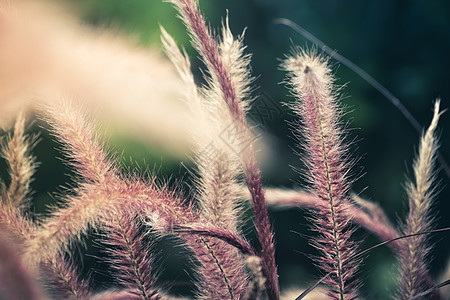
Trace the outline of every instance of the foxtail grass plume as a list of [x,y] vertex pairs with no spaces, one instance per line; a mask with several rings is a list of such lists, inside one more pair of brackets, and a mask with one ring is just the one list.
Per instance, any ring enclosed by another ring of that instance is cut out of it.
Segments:
[[130,212],[125,208],[121,212],[117,211],[105,225],[107,232],[104,236],[105,243],[109,245],[108,251],[110,255],[108,259],[116,279],[121,286],[128,289],[130,294],[139,299],[152,300],[162,299],[157,289],[155,288],[157,279],[154,264],[154,258],[152,254],[152,245],[145,242],[144,236],[138,232],[142,229],[139,220]]
[[[34,214],[31,203],[31,183],[37,165],[32,150],[37,138],[26,134],[24,114],[18,116],[13,128],[0,143],[1,154],[7,166],[8,178],[1,182],[0,221],[0,298],[15,299],[80,299],[84,300],[139,299],[185,299],[171,296],[164,290],[166,283],[157,278],[157,254],[149,237],[172,236],[192,262],[191,277],[196,289],[191,293],[195,299],[234,300],[280,299],[274,240],[266,205],[274,207],[303,207],[311,211],[308,218],[317,234],[311,243],[320,252],[314,259],[324,276],[309,288],[282,292],[281,299],[355,299],[358,295],[356,274],[361,257],[380,245],[358,252],[359,244],[353,240],[354,224],[368,229],[401,255],[401,276],[398,298],[403,300],[436,286],[428,272],[427,255],[431,248],[422,232],[431,229],[432,219],[430,209],[435,192],[433,165],[437,144],[434,132],[440,115],[438,101],[431,126],[423,136],[414,168],[415,181],[408,184],[409,216],[400,230],[393,226],[380,206],[349,193],[351,168],[334,80],[326,59],[312,51],[298,51],[284,63],[296,102],[291,106],[301,121],[295,124],[295,132],[304,148],[305,176],[309,183],[307,191],[273,188],[263,189],[260,169],[253,146],[254,139],[246,118],[253,98],[251,94],[253,80],[250,70],[250,55],[246,54],[242,36],[232,35],[227,17],[217,35],[210,29],[200,11],[198,0],[169,0],[177,9],[205,66],[203,85],[196,84],[187,53],[179,49],[174,39],[161,27],[162,42],[176,72],[169,66],[169,62],[119,40],[87,30],[76,22],[66,20],[66,14],[35,1],[0,1],[0,124],[4,121],[8,105],[26,106],[19,99],[32,97],[38,105],[36,112],[60,146],[65,162],[76,176],[57,194],[58,204],[44,217]],[[106,106],[144,131],[153,131],[170,138],[181,135],[188,142],[196,169],[194,182],[158,180],[155,174],[125,170],[119,164],[120,156],[112,154],[98,133],[98,98],[112,100],[116,105]],[[97,291],[91,278],[85,275],[73,255],[73,248],[83,242],[91,229],[100,235],[114,284],[105,291]],[[246,215],[242,211],[251,198],[258,248],[249,242],[243,229]],[[150,95],[169,110],[164,111],[154,102],[146,102]],[[181,104],[182,110],[175,109],[174,102]],[[152,121],[144,127],[139,120]],[[65,92],[54,96],[55,89]],[[165,130],[172,125],[176,132]],[[155,81],[148,72],[157,74]]]
[[51,291],[52,296],[63,299],[79,299],[83,300],[88,299],[92,296],[92,291],[90,285],[90,278],[84,279],[81,277],[77,266],[72,259],[71,255],[67,253],[60,253],[41,264],[40,268],[41,274],[41,280],[48,286],[52,288]]
[[93,125],[80,107],[78,102],[63,97],[57,101],[61,104],[47,109],[46,119],[53,126],[53,132],[63,145],[67,158],[79,176],[76,180],[77,185],[72,192],[63,196],[61,200],[64,205],[43,222],[34,235],[27,243],[26,256],[32,266],[57,255],[60,249],[68,250],[71,241],[76,240],[91,226],[100,226],[102,220],[106,220],[117,212],[122,210],[124,206],[148,215],[148,221],[159,228],[167,230],[174,224],[195,220],[195,213],[172,193],[163,186],[158,187],[152,177],[148,180],[139,177],[119,173],[115,162],[109,155],[96,133]]
[[295,54],[287,59],[284,63],[284,68],[288,73],[288,82],[297,101],[291,105],[294,111],[300,118],[300,122],[295,125],[296,134],[301,141],[304,152],[302,159],[307,165],[306,179],[310,184],[309,189],[311,193],[317,197],[316,210],[311,213],[310,218],[314,225],[313,230],[318,232],[319,237],[314,237],[311,244],[320,251],[321,255],[316,258],[316,263],[326,274],[331,273],[325,280],[329,289],[329,296],[336,300],[353,299],[356,294],[356,287],[355,273],[359,262],[353,258],[357,248],[351,237],[354,230],[349,224],[351,220],[346,210],[350,204],[348,195],[349,183],[348,175],[349,165],[346,153],[346,146],[343,142],[344,132],[340,125],[340,119],[341,114],[332,75],[325,58],[319,56],[313,51],[307,52],[298,49]]
[[[240,234],[241,203],[236,188],[238,178],[242,172],[239,160],[232,146],[221,141],[219,137],[224,129],[235,126],[225,103],[220,100],[214,87],[205,87],[199,91],[195,83],[190,68],[189,58],[179,50],[174,40],[162,27],[162,40],[165,50],[184,82],[186,89],[185,100],[194,118],[204,118],[210,126],[209,134],[205,136],[200,136],[195,139],[194,147],[195,161],[199,171],[196,182],[200,211],[200,217],[203,222],[236,234]],[[215,241],[207,237],[200,238],[197,243],[186,235],[187,243],[199,262],[197,269],[199,298],[204,299],[230,299],[240,298],[244,292],[247,280],[242,254],[234,247],[223,241]],[[214,282],[210,278],[215,278]]]
[[0,182],[2,199],[0,209],[0,221],[5,225],[21,239],[27,239],[31,237],[35,228],[34,224],[31,221],[26,215],[26,211],[29,207],[30,203],[30,185],[32,181],[32,177],[37,166],[36,159],[31,152],[37,141],[37,136],[29,136],[25,134],[26,121],[24,112],[20,112],[16,119],[13,131],[10,135],[3,139],[0,145],[0,151],[8,166],[9,170],[10,181],[8,186],[2,181]]
[[25,133],[25,119],[24,112],[20,112],[16,120],[14,127],[14,134],[6,139],[2,141],[1,150],[1,154],[8,164],[11,180],[8,189],[4,190],[3,201],[5,206],[13,206],[22,211],[24,207],[28,206],[31,180],[37,166],[35,157],[30,154],[37,141],[37,136],[27,136]]
[[[14,133],[3,141],[1,148],[3,155],[9,166],[9,173],[11,177],[8,189],[3,183],[2,196],[2,204],[0,208],[0,221],[5,231],[9,231],[14,237],[16,241],[16,247],[21,249],[30,241],[34,239],[37,231],[37,227],[27,213],[30,207],[28,200],[32,178],[36,166],[35,159],[30,153],[36,142],[36,136],[29,136],[25,134],[25,117],[22,111],[17,117],[14,127]],[[49,282],[63,295],[77,295],[79,299],[83,299],[87,297],[89,293],[89,289],[87,283],[80,280],[76,269],[72,263],[59,253],[54,253],[54,256],[49,256],[42,263],[40,269],[46,275],[45,280]],[[31,271],[30,262],[27,261],[28,267]]]
[[[210,89],[226,106],[231,117],[234,121],[234,125],[238,134],[240,141],[251,141],[251,136],[247,126],[245,114],[248,104],[248,98],[244,98],[248,90],[247,86],[250,82],[248,67],[248,57],[242,55],[243,51],[239,43],[234,42],[227,26],[224,29],[222,45],[217,43],[199,10],[197,0],[170,0],[179,12],[191,36],[193,44],[207,68],[209,76],[207,80]],[[275,261],[275,248],[263,191],[259,166],[256,160],[252,144],[246,143],[246,147],[239,152],[245,176],[251,196],[255,221],[255,225],[261,247],[262,268],[266,279],[266,292],[270,300],[279,300],[279,291],[277,269]],[[230,62],[235,57],[236,61]]]
[[[431,209],[436,192],[435,183],[435,172],[434,168],[438,146],[438,140],[435,133],[441,112],[439,111],[440,102],[438,99],[435,103],[433,119],[430,125],[421,138],[418,153],[413,165],[413,169],[415,180],[407,182],[406,189],[409,202],[409,212],[403,227],[403,233],[406,235],[429,231],[432,227],[433,217],[431,213]],[[405,240],[400,254],[400,259],[401,271],[400,272],[399,299],[408,299],[425,290],[432,287],[434,285],[428,274],[428,255],[430,246],[426,235],[418,235]]]

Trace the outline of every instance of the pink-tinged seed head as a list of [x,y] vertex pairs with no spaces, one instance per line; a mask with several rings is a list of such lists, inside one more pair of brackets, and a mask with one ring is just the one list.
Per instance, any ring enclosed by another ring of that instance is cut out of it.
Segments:
[[298,51],[294,56],[287,58],[283,65],[288,72],[288,82],[297,101],[291,106],[296,114],[301,118],[295,129],[302,139],[301,143],[305,153],[303,159],[307,167],[306,178],[309,183],[309,191],[317,197],[316,210],[311,213],[310,218],[313,223],[313,230],[318,232],[319,236],[310,242],[322,254],[315,258],[318,266],[326,273],[331,273],[324,281],[329,285],[329,296],[336,300],[352,299],[356,292],[356,282],[354,277],[359,261],[353,259],[356,249],[356,244],[351,238],[354,229],[349,226],[351,219],[347,210],[350,204],[348,195],[349,181],[347,177],[349,166],[346,153],[346,147],[343,143],[344,132],[340,123],[340,109],[337,102],[336,89],[333,84],[333,77],[325,59],[314,52]]

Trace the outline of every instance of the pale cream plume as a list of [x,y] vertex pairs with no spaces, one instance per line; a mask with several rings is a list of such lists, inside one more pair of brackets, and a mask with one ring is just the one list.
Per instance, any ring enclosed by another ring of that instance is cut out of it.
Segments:
[[[194,147],[195,161],[199,170],[199,175],[197,179],[198,197],[202,222],[225,229],[233,233],[239,233],[240,206],[238,192],[235,188],[237,178],[242,172],[238,154],[233,151],[237,151],[221,137],[227,129],[234,128],[234,122],[225,105],[217,96],[216,87],[213,81],[209,81],[210,87],[204,87],[200,93],[190,69],[190,59],[179,50],[173,38],[162,28],[162,41],[168,56],[174,64],[184,82],[186,92],[184,99],[190,109],[190,114],[193,118],[205,120],[209,129],[207,135],[195,137]],[[197,256],[200,263],[197,270],[198,274],[201,278],[198,282],[202,285],[200,298],[219,297],[216,285],[206,285],[208,276],[217,276],[218,283],[225,283],[231,297],[237,297],[245,284],[246,280],[243,259],[238,250],[222,241],[217,241],[206,238],[201,238],[201,243],[196,242],[187,236],[187,241]],[[212,265],[210,255],[216,263]]]
[[14,131],[2,140],[0,150],[1,154],[6,161],[10,178],[10,182],[8,187],[1,181],[2,189],[0,211],[0,222],[7,226],[9,230],[15,234],[21,239],[28,239],[34,234],[35,226],[31,220],[24,213],[29,207],[30,184],[37,164],[34,156],[30,153],[36,142],[36,136],[27,136],[25,133],[25,114],[22,110],[18,115],[14,125]]
[[30,184],[37,164],[34,156],[30,154],[30,153],[36,142],[37,136],[32,136],[30,137],[25,134],[25,118],[23,110],[17,117],[14,127],[14,134],[2,141],[1,148],[1,155],[5,158],[9,168],[9,173],[11,180],[7,191],[4,191],[4,196],[3,201],[5,206],[12,206],[21,211],[23,207],[27,206],[27,202],[30,191]]
[[199,133],[208,126],[203,123],[199,125],[188,118],[187,107],[179,100],[184,93],[181,82],[169,61],[163,58],[155,48],[137,47],[135,41],[128,40],[116,32],[89,28],[81,24],[80,20],[60,4],[47,1],[32,1],[18,0],[12,3],[17,16],[0,10],[0,79],[0,124],[9,124],[16,110],[38,99],[52,99],[47,91],[56,87],[81,100],[90,108],[101,108],[97,117],[113,129],[120,129],[122,134],[132,135],[132,137],[167,148],[178,155],[184,155],[190,147],[193,132]]
[[[438,99],[435,103],[433,119],[425,134],[421,138],[418,154],[413,164],[413,168],[415,180],[408,182],[406,188],[409,201],[409,212],[403,230],[405,235],[413,234],[427,231],[431,229],[433,218],[431,214],[431,208],[436,191],[434,169],[438,144],[438,140],[435,133],[441,112],[439,111],[440,102]],[[400,276],[399,299],[408,299],[425,290],[432,287],[434,284],[428,274],[428,258],[429,246],[426,235],[419,235],[406,239],[399,254],[401,267]]]

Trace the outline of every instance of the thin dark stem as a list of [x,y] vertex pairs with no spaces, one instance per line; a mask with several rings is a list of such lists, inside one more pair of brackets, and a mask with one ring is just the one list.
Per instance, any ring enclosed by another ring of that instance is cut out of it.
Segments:
[[187,226],[177,225],[179,226],[174,226],[173,230],[176,232],[185,232],[187,233],[216,238],[221,240],[238,249],[242,254],[247,255],[252,255],[256,256],[255,252],[252,248],[246,241],[239,237],[227,231],[220,228],[199,226]]
[[441,283],[436,285],[429,289],[416,295],[414,297],[407,299],[410,300],[417,300],[434,292],[442,287],[443,287],[450,284],[450,279],[447,280]]
[[[237,124],[244,140],[249,140],[250,135],[244,113],[240,106],[240,99],[236,96],[236,91],[231,81],[231,75],[224,66],[219,54],[219,48],[209,28],[206,24],[198,9],[196,1],[188,0],[174,1],[183,16],[185,21],[193,36],[194,44],[208,68],[211,76],[216,79],[221,91],[223,99],[227,105],[232,116],[237,122]],[[270,300],[279,300],[279,290],[277,274],[277,269],[275,261],[275,246],[273,240],[273,236],[266,206],[264,193],[262,186],[260,171],[251,143],[241,154],[241,158],[243,162],[245,175],[251,196],[255,218],[255,225],[261,247],[262,268],[267,279],[266,284],[266,292]]]
[[379,247],[392,242],[402,239],[415,236],[424,235],[428,234],[441,232],[450,231],[450,227],[445,227],[447,228],[443,228],[427,231],[411,234],[405,235],[395,238],[382,242],[371,247],[357,254],[355,257],[359,257]]
[[331,275],[331,272],[322,277],[318,280],[311,286],[296,298],[295,300],[301,300],[311,292],[324,280],[329,276]]

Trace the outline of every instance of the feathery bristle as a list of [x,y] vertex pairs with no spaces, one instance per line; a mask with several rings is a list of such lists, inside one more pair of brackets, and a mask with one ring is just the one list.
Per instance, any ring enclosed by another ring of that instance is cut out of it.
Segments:
[[[228,27],[224,26],[222,43],[218,44],[211,33],[198,9],[198,2],[194,0],[172,0],[171,2],[176,6],[191,35],[193,44],[207,67],[210,77],[206,79],[209,86],[203,90],[207,100],[212,102],[213,116],[219,119],[219,132],[228,129],[220,126],[221,125],[230,126],[237,137],[238,145],[232,144],[227,145],[239,155],[251,193],[256,226],[260,243],[262,247],[263,270],[267,278],[266,287],[269,299],[274,300],[279,299],[278,283],[274,252],[274,244],[263,193],[259,168],[256,161],[245,116],[248,104],[249,86],[251,79],[248,65],[249,57],[243,54],[243,46],[239,40],[235,41]],[[221,201],[210,202],[214,204],[206,211],[213,214],[218,203],[222,206],[228,202],[232,210],[234,203],[230,201],[222,201],[225,190],[217,190],[217,179],[234,178],[227,175],[232,173],[224,173],[219,160],[224,160],[229,163],[237,160],[232,157],[222,157],[223,153],[219,147],[217,158],[210,163],[206,164],[206,174],[216,186],[211,190],[208,184],[201,183],[203,195],[217,194],[213,198]],[[230,185],[235,182],[228,179]],[[231,216],[231,214],[223,214],[222,216]],[[231,297],[233,289],[229,289]],[[220,122],[221,118],[226,122]],[[197,250],[202,248],[197,246]]]
[[[439,107],[440,101],[436,100],[433,119],[425,134],[422,136],[417,157],[414,162],[413,166],[415,181],[408,182],[406,188],[409,201],[409,212],[403,230],[405,235],[429,231],[432,227],[432,223],[433,219],[430,211],[435,193],[435,189],[434,185],[435,181],[434,167],[438,145],[438,140],[435,133],[440,114]],[[401,266],[399,291],[400,295],[400,299],[408,299],[425,290],[432,287],[434,285],[428,274],[428,268],[427,255],[429,251],[429,246],[426,235],[420,235],[406,239],[400,252],[400,262]]]
[[[251,135],[248,129],[245,117],[246,103],[241,97],[246,96],[247,86],[251,81],[247,67],[248,59],[242,56],[242,47],[232,55],[239,55],[241,63],[237,67],[232,65],[226,67],[225,62],[229,60],[231,56],[227,56],[227,51],[231,51],[234,46],[230,47],[229,39],[230,37],[228,29],[224,30],[223,58],[220,54],[220,49],[198,9],[198,0],[171,0],[180,13],[181,17],[192,37],[192,42],[206,65],[211,77],[208,82],[213,92],[219,91],[219,98],[226,105],[231,116],[236,122],[232,124],[235,128],[240,141],[251,141]],[[262,248],[261,253],[263,271],[267,279],[266,284],[266,292],[270,300],[279,300],[279,293],[277,269],[275,261],[275,245],[266,207],[259,166],[256,160],[252,144],[244,142],[245,148],[239,150],[244,172],[251,196],[258,238]],[[234,80],[232,76],[237,76]]]
[[84,280],[80,278],[79,272],[70,257],[66,258],[64,254],[58,253],[57,255],[41,265],[42,274],[46,276],[41,279],[46,282],[53,296],[64,299],[88,300],[90,296],[89,280]]
[[6,206],[14,206],[18,211],[22,211],[27,208],[28,204],[27,202],[30,191],[30,184],[37,165],[35,157],[30,153],[37,141],[37,136],[27,136],[25,133],[25,119],[24,112],[20,112],[16,120],[14,127],[14,134],[1,142],[1,156],[5,158],[9,168],[9,173],[11,180],[8,189],[3,192],[2,200]]
[[112,162],[103,145],[99,140],[98,136],[92,123],[89,122],[80,104],[76,105],[74,100],[65,96],[59,96],[51,106],[47,105],[43,107],[44,114],[48,122],[52,127],[53,134],[58,138],[62,145],[65,153],[68,157],[70,163],[83,181],[105,185],[114,185],[116,171]]
[[29,207],[30,184],[37,165],[35,157],[30,153],[37,141],[37,136],[27,136],[25,133],[25,117],[23,111],[17,117],[14,127],[14,133],[8,136],[2,141],[0,150],[7,163],[9,168],[8,172],[11,179],[8,187],[2,182],[0,217],[0,222],[7,226],[9,230],[15,233],[20,240],[29,239],[33,234],[35,227],[26,215],[26,211]]
[[186,234],[180,233],[179,236],[185,241],[187,246],[195,255],[198,264],[197,273],[198,280],[197,281],[198,288],[197,295],[198,299],[216,299],[220,300],[231,299],[240,299],[245,291],[247,280],[244,274],[243,264],[236,264],[237,261],[242,260],[242,254],[237,249],[218,239],[206,237],[197,237],[190,234]]
[[329,286],[329,296],[336,300],[352,299],[356,292],[355,288],[356,282],[354,276],[359,262],[352,258],[356,252],[356,244],[352,241],[351,236],[354,230],[349,224],[351,219],[345,211],[350,204],[347,193],[349,186],[347,175],[349,166],[346,157],[346,148],[342,142],[344,134],[339,125],[340,110],[337,103],[331,72],[324,58],[311,52],[300,51],[294,56],[288,58],[284,63],[284,67],[288,72],[289,83],[293,91],[294,96],[298,99],[292,106],[295,113],[300,117],[301,127],[297,129],[304,139],[303,146],[306,153],[304,159],[307,165],[308,172],[306,178],[310,184],[309,189],[317,198],[316,210],[309,215],[314,225],[313,230],[321,234],[310,243],[321,252],[321,256],[316,257],[316,262],[323,271],[332,274],[324,280]]
[[64,145],[65,153],[72,160],[71,162],[80,176],[78,187],[74,188],[75,195],[68,193],[63,199],[64,206],[58,210],[40,226],[33,238],[27,242],[26,255],[31,265],[35,265],[56,255],[60,249],[67,250],[70,242],[86,232],[89,226],[99,224],[111,214],[126,204],[140,212],[155,215],[154,220],[158,220],[158,227],[170,228],[172,223],[183,222],[193,219],[193,214],[178,200],[165,190],[158,187],[152,182],[145,182],[135,177],[131,180],[120,178],[114,163],[109,159],[104,146],[96,136],[92,125],[79,107],[68,99],[63,99],[60,105],[48,109],[47,115],[56,135]]
[[113,273],[117,281],[129,290],[129,292],[134,294],[145,300],[153,300],[162,299],[155,287],[156,277],[154,269],[151,245],[147,245],[143,239],[143,235],[139,231],[139,221],[125,208],[121,211],[117,211],[115,215],[111,217],[110,221],[105,224],[107,231],[104,236],[104,240],[110,247],[108,251],[111,257],[108,260],[111,264],[114,271]]

